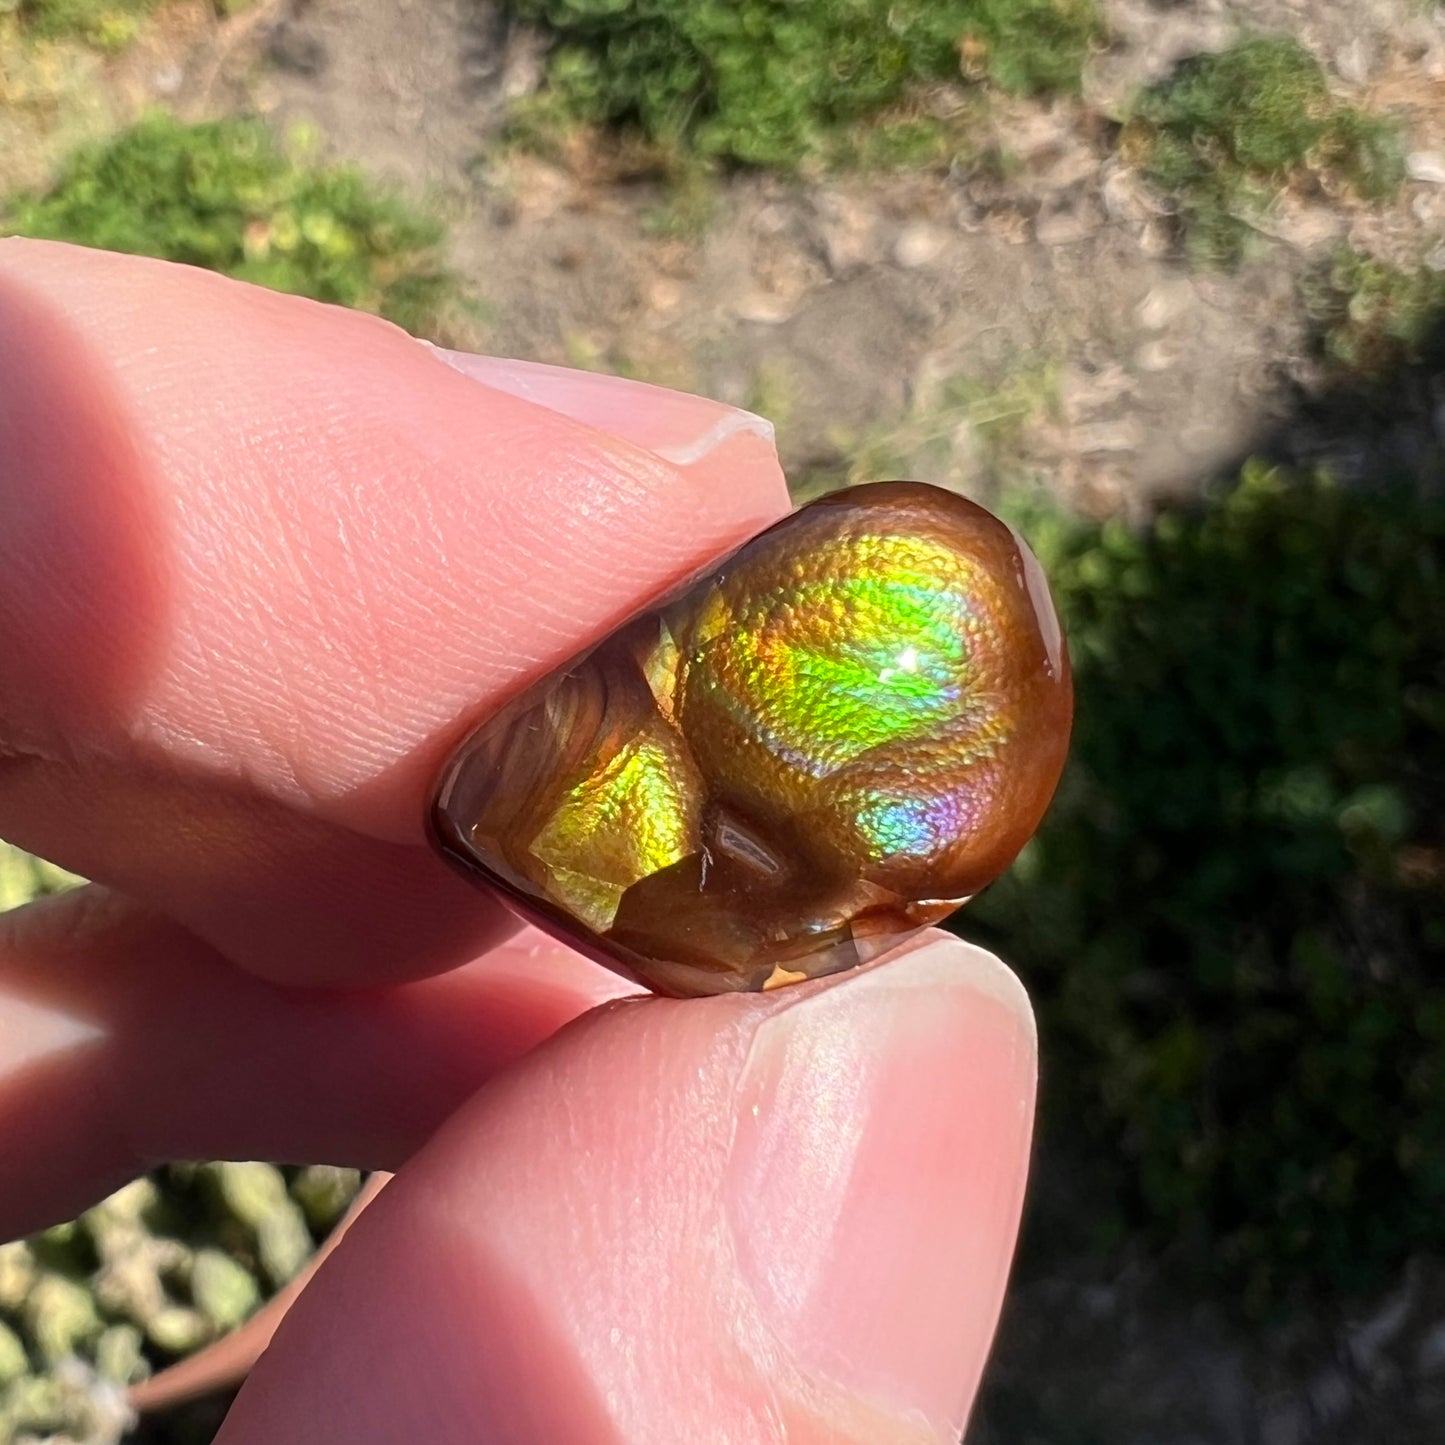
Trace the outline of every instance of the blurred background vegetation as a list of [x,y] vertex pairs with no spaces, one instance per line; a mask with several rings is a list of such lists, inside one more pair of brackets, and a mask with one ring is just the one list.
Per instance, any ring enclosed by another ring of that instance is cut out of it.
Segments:
[[549,56],[546,87],[514,119],[534,137],[580,122],[635,126],[651,141],[671,149],[759,166],[791,168],[810,160],[848,155],[855,123],[904,129],[914,147],[940,137],[942,127],[908,111],[922,85],[959,75],[961,53],[967,52],[973,77],[1013,91],[1077,90],[1087,49],[1102,35],[1093,0],[906,0],[888,5],[862,0],[790,5],[771,0],[664,0],[649,4],[598,3],[594,0],[517,0],[517,13],[546,25],[560,40]]
[[[530,84],[510,84],[470,175],[536,156],[625,190],[643,176],[653,187],[637,235],[669,215],[671,243],[704,246],[718,197],[754,183],[807,189],[911,171],[1006,198],[1030,177],[1005,127],[1057,116],[1092,148],[1104,189],[1128,178],[1146,198],[1139,263],[1193,277],[1284,276],[1290,327],[1276,357],[1290,400],[1229,463],[1202,468],[1183,486],[1117,492],[1106,507],[1065,486],[1036,443],[1066,423],[1065,367],[1044,349],[912,388],[883,420],[840,433],[831,453],[796,452],[798,494],[890,473],[962,483],[1012,518],[1039,550],[1066,620],[1078,681],[1077,742],[1055,809],[1016,867],[957,921],[1017,963],[1039,1006],[1044,1056],[1042,1151],[1018,1279],[1049,1284],[1055,1325],[1063,1279],[1114,1283],[1147,1261],[1149,1289],[1205,1306],[1244,1346],[1298,1325],[1259,1391],[1306,1396],[1345,1326],[1445,1252],[1445,257],[1428,203],[1445,178],[1440,115],[1388,102],[1289,29],[1231,31],[1094,96],[1089,70],[1137,44],[1130,6],[1059,0],[517,0],[489,17],[536,62]],[[275,4],[164,5],[163,0],[0,0],[0,119],[79,113],[70,76],[116,75],[182,11],[208,85],[172,105],[119,106],[0,201],[0,229],[165,257],[382,315],[426,336],[485,338],[494,275],[451,254],[455,203],[336,161],[319,134],[216,102],[218,66],[304,65],[291,49],[245,49],[298,12]],[[296,1272],[359,1185],[354,1171],[192,1163],[163,1171],[36,1240],[0,1247],[0,1439],[117,1440],[124,1418],[107,1392],[231,1328]],[[1044,1364],[1024,1319],[1006,1330],[993,1405],[986,1391],[977,1438],[998,1441],[1436,1439],[1413,1420],[1303,1406],[1296,1433],[1158,1432],[1017,1408]],[[0,844],[0,907],[72,881]],[[1425,1333],[1408,1385],[1425,1420],[1440,1397],[1445,1337]],[[747,397],[789,429],[787,354],[755,370]],[[1349,222],[1294,250],[1280,229],[1299,208]],[[565,336],[563,358],[601,365],[615,348]],[[151,1439],[205,1440],[214,1421],[155,1426]],[[1120,1336],[1148,1332],[1142,1294]],[[1142,7],[1152,24],[1189,6]]]
[[1069,1085],[1048,1091],[1049,1126],[1067,1139],[1082,1129],[1114,1170],[1122,1216],[1252,1311],[1277,1306],[1292,1293],[1370,1287],[1422,1246],[1445,1239],[1445,698],[1445,506],[1399,479],[1381,478],[1377,490],[1348,489],[1322,476],[1253,463],[1191,508],[1160,510],[1146,526],[1086,525],[1025,505],[1019,519],[1038,546],[1064,612],[1079,684],[1072,768],[1049,820],[1020,863],[960,921],[1010,954],[1034,987],[1051,1045],[1050,1068]]
[[308,136],[295,135],[283,146],[260,121],[233,118],[187,125],[157,112],[110,141],[84,148],[69,158],[43,194],[12,196],[6,223],[19,235],[74,242],[200,266],[273,289],[375,312],[417,333],[444,330],[446,309],[460,302],[458,282],[438,257],[445,230],[440,221],[370,183],[357,169],[307,162]]

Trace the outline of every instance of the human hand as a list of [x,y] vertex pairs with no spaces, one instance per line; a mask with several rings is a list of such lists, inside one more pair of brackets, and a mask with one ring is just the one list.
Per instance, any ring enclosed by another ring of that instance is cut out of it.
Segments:
[[646,1000],[453,878],[423,843],[425,790],[458,733],[516,685],[600,635],[665,585],[776,519],[788,503],[767,430],[742,412],[624,382],[473,359],[452,365],[385,324],[176,267],[24,241],[0,242],[0,834],[101,883],[0,917],[0,1239],[55,1222],[157,1161],[180,1157],[289,1159],[398,1170],[287,1317],[223,1427],[221,1442],[569,1442],[912,1445],[957,1439],[976,1388],[1002,1297],[1026,1176],[1036,1067],[1032,1020],[1020,986],[998,961],[942,933],[860,973],[758,995]]

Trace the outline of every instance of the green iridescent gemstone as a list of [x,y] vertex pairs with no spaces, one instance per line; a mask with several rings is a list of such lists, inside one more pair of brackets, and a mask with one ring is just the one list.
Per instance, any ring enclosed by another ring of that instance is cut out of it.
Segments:
[[592,956],[666,994],[692,995],[769,987],[862,964],[951,912],[1004,870],[1040,822],[1064,765],[1073,698],[1066,650],[1040,568],[1021,540],[999,520],[957,494],[899,481],[840,491],[799,510],[525,691],[477,728],[446,768],[431,815],[432,834],[447,856],[530,918]]

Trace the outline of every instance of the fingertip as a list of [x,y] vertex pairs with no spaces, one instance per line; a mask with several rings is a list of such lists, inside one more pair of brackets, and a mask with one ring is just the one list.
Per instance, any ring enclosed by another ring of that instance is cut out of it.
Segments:
[[920,1412],[943,1434],[961,1432],[991,1345],[1011,1262],[1028,1170],[1036,1078],[1036,1034],[1028,999],[1015,976],[994,956],[949,934],[934,932],[909,951],[781,1006],[756,1030],[738,1089],[737,1126],[724,1195],[737,1256],[765,1318],[809,1377],[828,1379],[881,1411]]
[[544,407],[583,424],[620,437],[657,455],[665,462],[714,485],[727,486],[740,507],[760,507],[767,521],[787,505],[788,494],[777,452],[773,422],[750,411],[698,395],[617,376],[515,360],[432,348],[442,362],[479,383]]
[[227,1445],[263,1440],[279,1420],[355,1445],[426,1435],[440,1443],[730,1439],[776,1445],[934,1445],[957,1439],[980,1376],[1004,1288],[1027,1165],[1035,1064],[1032,1025],[1020,989],[998,962],[954,938],[934,936],[922,948],[854,976],[768,995],[620,1004],[590,1012],[485,1090],[404,1170],[358,1244],[370,1253],[323,1275],[239,1402]]
[[[1021,978],[1002,958],[980,945],[940,928],[929,928],[912,938],[904,947],[856,976],[863,979],[876,971],[893,968],[899,986],[961,990],[998,1005],[1019,1032],[1021,1045],[1037,1060],[1037,1022],[1031,999]],[[896,967],[907,960],[906,970]]]

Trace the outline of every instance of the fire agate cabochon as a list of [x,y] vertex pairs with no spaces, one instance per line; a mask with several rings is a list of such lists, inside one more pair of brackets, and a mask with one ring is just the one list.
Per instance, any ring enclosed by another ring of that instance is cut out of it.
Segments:
[[1018,537],[993,515],[959,496],[921,483],[889,482],[843,490],[802,508],[514,699],[473,733],[447,766],[431,817],[434,836],[447,857],[506,894],[521,913],[590,955],[666,994],[685,996],[770,987],[860,965],[951,912],[1006,869],[1041,820],[1064,764],[1073,705],[1067,655],[1040,566]]

